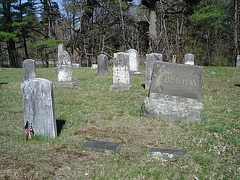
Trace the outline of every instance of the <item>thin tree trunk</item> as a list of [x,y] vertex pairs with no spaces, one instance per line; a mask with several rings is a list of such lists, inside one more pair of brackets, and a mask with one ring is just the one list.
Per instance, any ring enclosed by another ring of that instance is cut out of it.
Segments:
[[238,5],[237,0],[235,0],[234,5],[234,42],[236,54],[237,56],[239,52],[238,45],[238,23],[239,25],[238,19],[238,15],[237,13],[238,9]]

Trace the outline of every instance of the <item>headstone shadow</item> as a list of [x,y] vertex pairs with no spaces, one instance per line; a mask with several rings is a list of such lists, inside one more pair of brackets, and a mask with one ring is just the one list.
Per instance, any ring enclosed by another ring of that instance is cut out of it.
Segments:
[[145,90],[145,84],[142,84],[142,86]]
[[58,119],[56,120],[57,128],[57,136],[59,136],[60,135],[64,125],[65,125],[66,121],[67,120]]
[[6,82],[0,82],[0,86],[3,84],[9,84]]

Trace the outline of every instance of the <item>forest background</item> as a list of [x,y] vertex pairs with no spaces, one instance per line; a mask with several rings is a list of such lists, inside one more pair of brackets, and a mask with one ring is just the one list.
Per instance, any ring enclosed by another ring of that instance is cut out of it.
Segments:
[[44,67],[48,67],[52,62],[55,66],[57,62],[57,48],[59,43],[63,43],[67,51],[71,56],[73,62],[82,64],[80,66],[90,66],[96,62],[98,54],[105,54],[112,60],[113,54],[120,51],[123,52],[131,48],[136,49],[142,57],[149,53],[162,53],[164,61],[171,62],[174,58],[178,63],[182,63],[185,54],[190,53],[195,54],[195,64],[206,66],[235,66],[236,61],[236,57],[239,53],[239,10],[240,0],[234,0],[133,0],[33,0],[0,0],[0,63],[2,66],[21,67],[24,59],[32,59],[41,61]]

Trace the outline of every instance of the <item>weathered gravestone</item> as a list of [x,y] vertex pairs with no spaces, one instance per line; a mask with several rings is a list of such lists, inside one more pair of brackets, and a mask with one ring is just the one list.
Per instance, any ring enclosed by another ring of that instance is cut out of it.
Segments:
[[177,64],[161,62],[155,62],[153,69],[151,86],[149,92],[149,96],[144,99],[141,110],[141,115],[145,116],[149,116],[157,119],[166,120],[180,120],[190,122],[200,122],[202,116],[203,110],[203,106],[200,102],[201,93],[202,81],[203,68],[198,66],[193,66]]
[[240,55],[237,55],[236,62],[236,67],[240,67]]
[[80,65],[81,64],[75,63],[72,64],[72,69],[79,69]]
[[184,64],[193,65],[194,65],[194,55],[192,54],[185,54],[184,57]]
[[108,57],[106,55],[102,54],[101,53],[98,57],[97,62],[98,60],[98,75],[108,75]]
[[155,148],[151,148],[148,153],[147,156],[149,157],[157,160],[172,161],[177,159],[186,160],[188,157],[187,151],[179,150],[163,149]]
[[83,149],[92,150],[100,151],[109,152],[119,152],[121,147],[121,144],[119,143],[117,143],[105,141],[88,140],[82,147]]
[[65,49],[64,44],[60,43],[58,46],[58,62],[57,66],[59,67],[61,64],[61,60],[59,58],[61,54],[62,54]]
[[141,75],[141,72],[139,72],[139,65],[138,52],[134,49],[130,49],[126,52],[129,56],[130,70],[130,74],[137,75]]
[[31,59],[27,59],[23,61],[23,75],[24,81],[26,80],[30,80],[36,78],[36,72],[35,61]]
[[39,135],[41,136],[53,138],[57,137],[57,129],[55,115],[54,101],[53,92],[53,86],[52,82],[46,79],[38,78],[34,78],[36,79],[27,80],[22,83],[21,86],[23,100],[24,118],[24,125],[28,121],[32,126],[35,135]]
[[65,82],[71,82],[72,78],[72,64],[70,55],[65,51],[63,51],[61,55],[59,57],[59,61],[60,63],[58,73],[58,81]]
[[110,88],[110,90],[129,90],[131,86],[130,84],[130,80],[129,55],[126,53],[121,52],[117,53],[114,53],[113,66],[113,84]]
[[151,78],[153,66],[154,62],[159,61],[163,61],[162,58],[162,54],[156,53],[150,53],[152,54],[147,54],[146,57],[146,72],[145,79],[146,77],[145,82],[145,89],[147,89],[148,90],[150,86],[151,82]]

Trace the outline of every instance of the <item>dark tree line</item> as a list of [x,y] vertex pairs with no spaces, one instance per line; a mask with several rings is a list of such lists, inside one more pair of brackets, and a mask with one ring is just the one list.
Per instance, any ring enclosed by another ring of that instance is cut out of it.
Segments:
[[79,62],[83,66],[89,66],[93,63],[96,63],[97,56],[102,53],[112,58],[114,53],[120,51],[125,51],[130,48],[134,48],[143,56],[148,53],[156,52],[162,53],[165,61],[171,61],[175,57],[178,63],[182,63],[184,54],[191,53],[195,55],[196,64],[201,65],[234,66],[236,55],[239,54],[239,0],[141,0],[140,4],[134,4],[132,0],[63,0],[59,1],[49,0],[0,0],[0,60],[1,64],[7,64],[13,67],[21,67],[22,61],[28,58],[37,60],[41,60],[45,67],[49,67],[50,60],[56,63],[57,53],[57,47],[59,43],[63,43],[68,51],[71,55],[73,62]]

